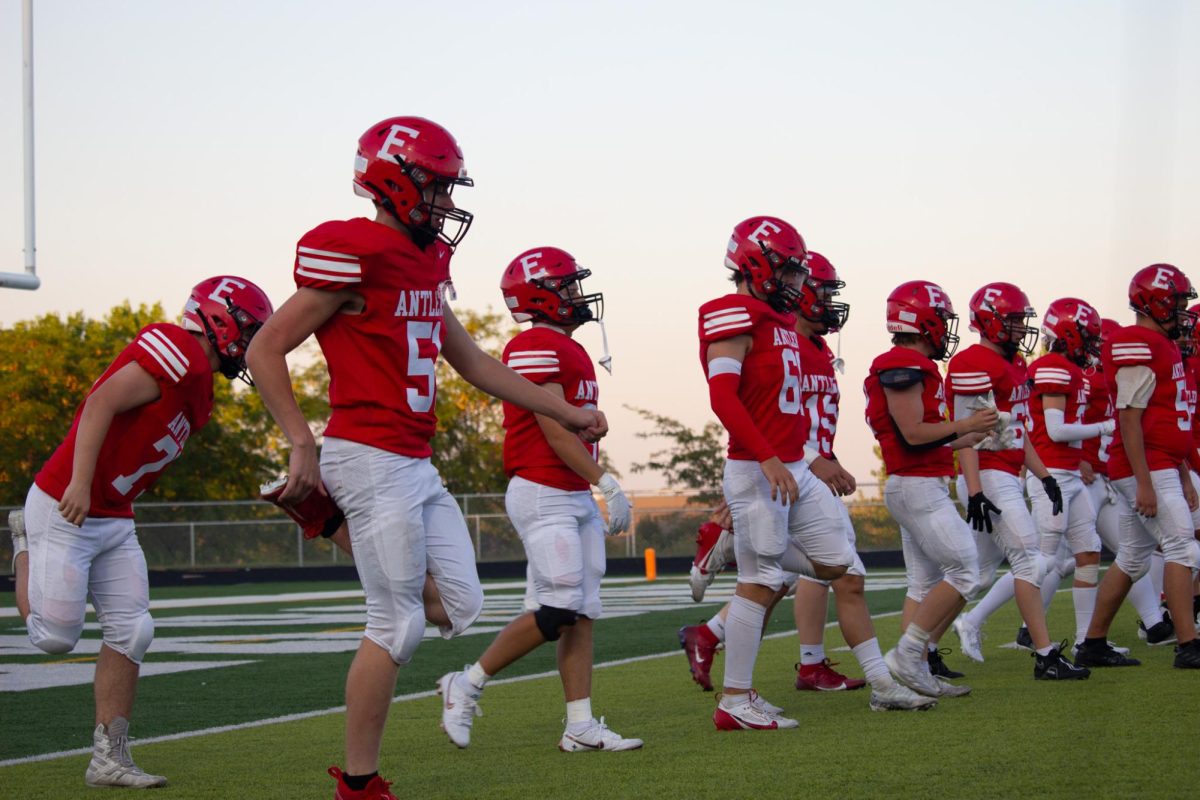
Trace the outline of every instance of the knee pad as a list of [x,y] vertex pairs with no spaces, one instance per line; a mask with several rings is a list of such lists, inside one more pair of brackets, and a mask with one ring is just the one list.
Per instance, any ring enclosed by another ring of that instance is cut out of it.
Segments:
[[1091,564],[1084,566],[1078,566],[1075,571],[1075,579],[1080,582],[1093,585],[1099,582],[1099,564]]
[[447,609],[452,625],[448,637],[446,631],[442,632],[444,637],[448,638],[462,634],[472,625],[482,612],[484,600],[482,589],[477,587],[477,590],[466,597],[462,598],[462,607],[453,610]]
[[410,661],[423,638],[425,629],[424,608],[414,609],[404,618],[395,620],[388,629],[368,628],[364,636],[387,652],[394,663],[404,665]]
[[141,664],[145,654],[153,640],[155,628],[151,615],[147,612],[143,612],[131,620],[127,621],[113,622],[111,626],[105,626],[103,644],[125,656],[136,664]]
[[1200,544],[1194,539],[1172,541],[1163,549],[1163,556],[1165,561],[1171,563],[1177,563],[1194,570],[1200,565]]
[[1074,556],[1057,559],[1053,562],[1052,570],[1060,576],[1065,577],[1069,576],[1077,570]]
[[1148,556],[1138,562],[1129,557],[1125,551],[1118,552],[1114,565],[1127,575],[1131,581],[1135,583],[1149,572],[1150,566],[1150,560]]
[[967,600],[971,600],[985,585],[980,579],[978,571],[968,566],[964,566],[955,570],[946,572],[944,578],[959,594]]
[[83,622],[71,625],[54,624],[30,614],[26,621],[29,639],[34,646],[46,653],[58,655],[71,652],[77,643],[83,628]]
[[535,622],[540,632],[547,641],[557,641],[561,635],[561,627],[575,625],[580,615],[572,610],[542,605],[534,613]]

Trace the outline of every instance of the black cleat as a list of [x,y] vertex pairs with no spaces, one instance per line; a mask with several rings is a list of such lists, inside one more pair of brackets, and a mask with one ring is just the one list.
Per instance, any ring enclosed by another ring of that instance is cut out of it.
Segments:
[[1195,595],[1193,598],[1193,614],[1196,620],[1196,624],[1200,625],[1200,595]]
[[1090,667],[1116,667],[1139,666],[1141,661],[1117,652],[1107,641],[1091,644],[1086,641],[1075,648],[1075,665]]
[[1169,616],[1165,614],[1163,619],[1148,629],[1139,621],[1139,638],[1143,638],[1149,646],[1161,646],[1175,643],[1177,640],[1173,623]]
[[1016,636],[1015,642],[1017,646],[1032,652],[1035,650],[1032,638],[1026,626],[1020,627]]
[[1044,656],[1034,653],[1035,661],[1034,676],[1035,680],[1084,680],[1090,676],[1090,670],[1085,667],[1074,665],[1062,655],[1062,649],[1068,645],[1065,639],[1058,647],[1052,648],[1050,652]]
[[928,663],[930,671],[933,676],[948,679],[956,679],[964,677],[964,673],[953,670],[948,667],[943,659],[943,655],[952,652],[948,647],[943,649],[936,649],[928,651]]
[[1174,667],[1184,669],[1200,669],[1200,639],[1194,639],[1184,644],[1176,646],[1175,651]]

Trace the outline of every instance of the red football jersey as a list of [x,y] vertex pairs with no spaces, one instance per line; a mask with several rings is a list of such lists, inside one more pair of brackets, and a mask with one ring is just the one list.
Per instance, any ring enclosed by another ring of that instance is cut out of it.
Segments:
[[799,343],[802,378],[802,399],[805,418],[803,422],[806,446],[828,459],[833,458],[833,446],[838,418],[840,397],[839,388],[833,364],[836,357],[823,338],[818,336],[810,338],[801,336]]
[[1080,368],[1059,353],[1050,353],[1035,360],[1028,368],[1032,389],[1030,402],[1031,440],[1036,451],[1046,467],[1076,471],[1083,457],[1083,440],[1072,442],[1057,442],[1051,439],[1046,429],[1043,394],[1065,395],[1064,421],[1069,424],[1083,423],[1088,405],[1087,383]]
[[[153,485],[165,467],[180,456],[187,439],[207,423],[213,406],[213,372],[204,349],[191,333],[176,325],[161,323],[148,326],[140,331],[136,339],[123,350],[89,390],[89,396],[112,375],[130,362],[135,362],[156,380],[160,388],[160,399],[117,415],[113,419],[99,452],[92,486],[89,516],[133,518],[132,501]],[[83,406],[81,402],[69,434],[36,476],[35,483],[50,496],[60,501],[71,479],[76,438]]]
[[335,313],[315,333],[329,368],[331,418],[324,433],[418,459],[431,456],[430,440],[436,431],[436,365],[443,337],[443,291],[449,283],[450,249],[438,242],[423,251],[402,233],[366,218],[326,222],[304,235],[298,243],[294,271],[296,286],[326,291],[349,289],[361,295],[366,305],[360,314]]
[[[775,311],[770,305],[749,295],[730,294],[704,304],[699,310],[700,361],[707,377],[708,371],[707,349],[710,343],[741,335],[752,336],[752,346],[742,365],[738,395],[758,430],[785,464],[803,459],[804,433],[804,416],[801,412],[801,370],[798,336],[795,330],[795,315]],[[728,458],[732,460],[755,460],[754,453],[730,436]]]
[[1028,421],[1028,402],[1030,394],[1025,361],[1018,353],[1012,362],[982,344],[975,344],[954,356],[949,363],[947,379],[947,390],[949,401],[952,405],[956,395],[983,395],[991,391],[997,410],[1011,414],[1012,444],[1009,449],[998,451],[979,450],[979,469],[995,469],[1018,475],[1024,463],[1024,447]]
[[[1088,405],[1084,418],[1084,423],[1095,423],[1114,418],[1115,410],[1102,369],[1098,367],[1089,374],[1085,374],[1084,379],[1087,385]],[[1109,434],[1085,440],[1082,444],[1083,455],[1095,472],[1107,475],[1108,452],[1113,436]]]
[[[566,402],[578,407],[596,409],[598,401],[598,386],[593,365],[585,349],[573,339],[557,329],[536,326],[518,333],[507,345],[503,354],[504,363],[531,381],[539,384],[554,383],[562,386]],[[506,401],[503,405],[505,434],[503,454],[506,474],[510,477],[515,475],[540,484],[570,491],[587,490],[591,485],[564,463],[549,445],[533,413]],[[599,460],[598,444],[586,444],[593,459]]]
[[[1136,325],[1119,329],[1103,346],[1103,364],[1110,394],[1115,398],[1117,394],[1117,372],[1124,366],[1148,366],[1154,371],[1155,387],[1141,419],[1146,460],[1150,470],[1176,468],[1187,456],[1192,444],[1192,423],[1190,406],[1195,405],[1177,344],[1157,331]],[[1119,424],[1109,449],[1108,475],[1113,481],[1133,475],[1124,450]]]
[[895,369],[918,370],[923,373],[923,422],[938,423],[947,420],[946,394],[942,377],[936,363],[912,348],[895,346],[872,361],[864,386],[866,398],[866,421],[880,445],[886,471],[890,474],[931,477],[946,477],[954,475],[953,452],[948,446],[920,450],[908,447],[899,437],[896,426],[888,410],[885,393],[879,379],[880,373]]

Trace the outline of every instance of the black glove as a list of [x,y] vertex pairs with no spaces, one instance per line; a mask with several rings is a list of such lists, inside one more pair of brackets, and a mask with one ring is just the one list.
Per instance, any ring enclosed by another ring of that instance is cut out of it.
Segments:
[[1052,504],[1052,515],[1058,515],[1062,513],[1063,509],[1063,500],[1061,491],[1054,477],[1049,475],[1041,480],[1047,496]]
[[998,516],[1003,513],[981,492],[968,496],[967,512],[966,521],[977,531],[985,531],[990,534],[993,530],[993,525],[990,516],[993,512]]

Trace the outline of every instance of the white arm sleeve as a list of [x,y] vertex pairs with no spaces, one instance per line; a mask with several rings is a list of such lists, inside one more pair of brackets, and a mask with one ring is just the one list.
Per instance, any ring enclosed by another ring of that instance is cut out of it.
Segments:
[[970,395],[956,394],[954,400],[953,419],[958,420],[969,418],[977,409],[985,407],[994,407],[993,394],[989,392],[981,395]]
[[1064,411],[1060,409],[1044,409],[1044,416],[1047,433],[1052,441],[1062,443],[1079,441],[1100,436],[1103,432],[1103,423],[1065,423]]
[[1148,366],[1142,365],[1121,367],[1116,373],[1117,393],[1115,404],[1117,409],[1128,408],[1146,408],[1155,388],[1156,382],[1153,370]]

